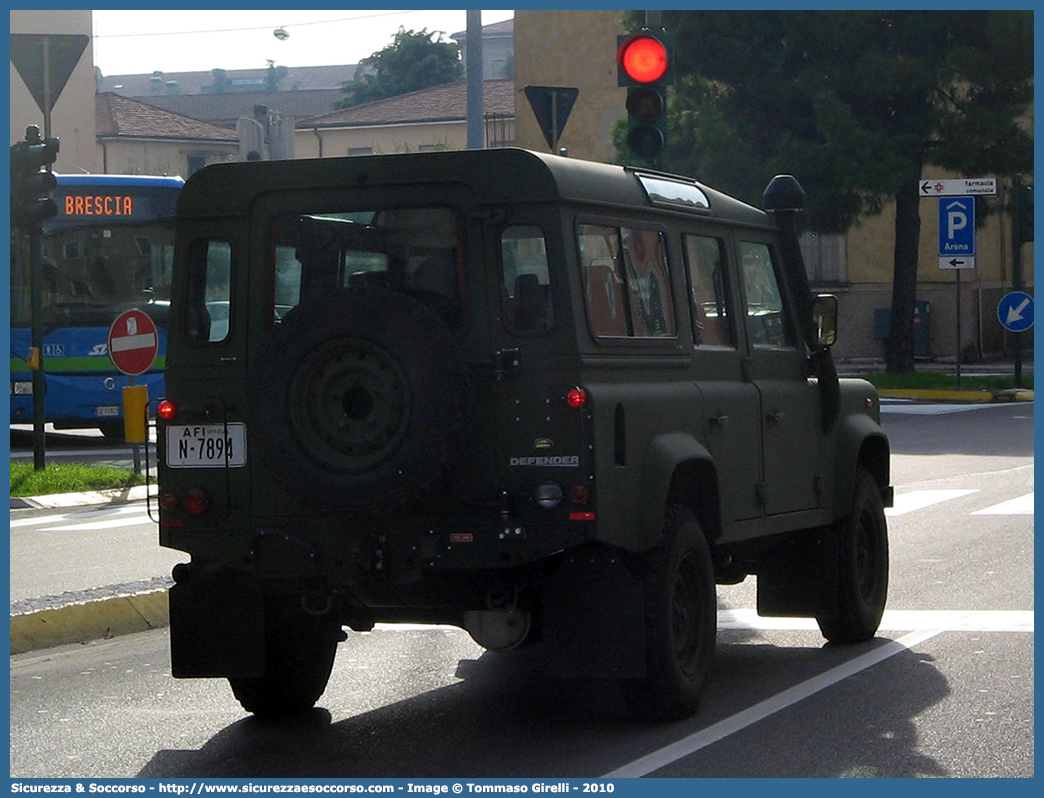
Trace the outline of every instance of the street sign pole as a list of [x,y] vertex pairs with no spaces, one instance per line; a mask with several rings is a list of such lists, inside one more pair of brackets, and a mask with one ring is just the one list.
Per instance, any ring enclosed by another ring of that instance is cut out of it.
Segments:
[[[90,36],[79,34],[10,34],[10,59],[43,114],[44,140],[50,139],[52,131],[52,110],[89,41]],[[29,253],[31,332],[30,366],[32,370],[34,470],[43,470],[45,466],[45,387],[43,342],[41,229],[35,224],[29,231]]]
[[956,313],[955,334],[955,352],[956,388],[961,388],[962,366],[962,340],[961,271],[974,266],[975,246],[975,197],[966,195],[957,197],[945,196],[939,198],[939,245],[940,267],[955,270],[955,309]]
[[[1020,190],[1022,182],[1022,174],[1015,174],[1012,183],[1012,238],[1013,244],[1012,275],[1013,291],[1018,292],[1022,291],[1022,242],[1018,236],[1014,234],[1016,229],[1016,219],[1021,210],[1018,206],[1021,199]],[[1021,332],[1014,332],[1012,340],[1015,388],[1022,388],[1022,357]]]
[[960,390],[961,386],[962,358],[961,331],[961,270],[956,270],[956,334],[955,338],[956,348],[956,389]]

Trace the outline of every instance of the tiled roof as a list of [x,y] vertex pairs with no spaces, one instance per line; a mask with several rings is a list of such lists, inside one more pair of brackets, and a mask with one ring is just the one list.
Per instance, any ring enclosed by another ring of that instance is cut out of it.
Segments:
[[[503,21],[482,26],[482,34],[483,38],[490,38],[508,36],[513,36],[513,19],[509,19]],[[462,42],[466,37],[467,30],[463,30],[458,32],[451,34],[450,38],[457,41]]]
[[96,98],[96,113],[97,135],[101,137],[120,137],[174,139],[188,139],[229,142],[238,142],[238,136],[235,130],[162,109],[137,100],[112,93],[97,93]]
[[253,117],[253,110],[256,105],[265,105],[271,112],[298,118],[309,117],[329,112],[333,109],[336,103],[344,99],[344,93],[339,89],[279,92],[239,92],[233,93],[159,96],[147,98],[147,102],[154,106],[220,125],[234,125],[239,117]]
[[[309,118],[298,120],[296,127],[301,128],[330,127],[343,127],[464,120],[466,116],[466,81],[461,80]],[[514,116],[515,106],[515,92],[514,81],[510,79],[484,80],[484,113],[508,116]]]
[[[177,94],[186,95],[202,94],[204,86],[210,86],[215,82],[211,71],[191,72],[157,72],[149,74],[116,75],[101,78],[99,91],[110,92],[143,99],[168,94],[168,84],[177,83]],[[287,67],[285,76],[278,81],[278,88],[282,91],[334,89],[354,79],[357,64],[345,65],[304,67]],[[226,77],[231,82],[240,82],[242,90],[253,91],[264,90],[268,72],[267,68],[226,70]]]

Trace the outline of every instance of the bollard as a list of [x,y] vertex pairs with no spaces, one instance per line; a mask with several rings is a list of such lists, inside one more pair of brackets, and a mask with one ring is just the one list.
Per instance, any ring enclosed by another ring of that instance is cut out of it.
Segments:
[[125,440],[129,443],[145,443],[147,439],[146,409],[148,402],[148,385],[129,385],[122,388],[123,395]]

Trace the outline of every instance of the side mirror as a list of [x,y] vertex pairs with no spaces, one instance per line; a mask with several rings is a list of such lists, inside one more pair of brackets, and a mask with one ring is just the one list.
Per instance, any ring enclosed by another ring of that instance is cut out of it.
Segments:
[[838,301],[835,295],[822,294],[816,296],[813,303],[813,318],[817,331],[817,343],[820,348],[830,348],[837,340]]

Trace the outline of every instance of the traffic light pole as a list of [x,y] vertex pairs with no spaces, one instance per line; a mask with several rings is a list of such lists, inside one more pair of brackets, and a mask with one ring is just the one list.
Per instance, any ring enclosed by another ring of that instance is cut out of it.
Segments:
[[45,469],[45,385],[43,355],[43,327],[41,230],[39,226],[32,226],[28,232],[29,242],[31,333],[31,346],[29,358],[32,380],[34,470]]

